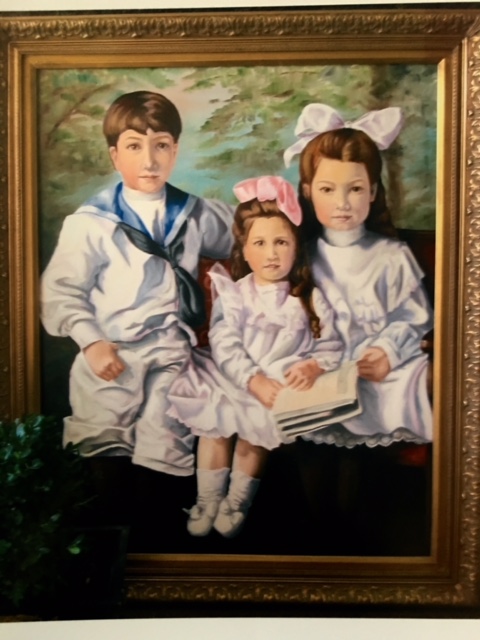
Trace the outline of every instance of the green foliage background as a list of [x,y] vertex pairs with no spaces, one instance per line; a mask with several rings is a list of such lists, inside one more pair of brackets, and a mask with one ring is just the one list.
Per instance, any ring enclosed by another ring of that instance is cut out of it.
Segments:
[[[233,203],[232,186],[239,180],[262,174],[282,175],[297,185],[298,165],[296,159],[288,170],[283,165],[283,151],[295,141],[294,128],[302,108],[312,102],[323,102],[339,110],[346,120],[353,120],[369,110],[393,106],[402,107],[405,117],[405,126],[396,142],[383,154],[385,179],[393,220],[398,227],[431,229],[435,227],[436,102],[437,66],[396,64],[298,66],[291,65],[202,67],[194,68],[60,69],[40,71],[38,122],[40,158],[40,266],[44,268],[54,248],[63,219],[96,191],[118,179],[111,164],[102,132],[102,120],[106,109],[118,95],[135,90],[161,91],[178,106],[184,126],[176,168],[170,180],[173,184],[197,195],[215,197]],[[65,340],[52,341],[45,348],[45,365],[50,373],[43,379],[48,389],[56,388],[60,398],[66,389]]]
[[232,186],[239,180],[259,174],[282,174],[296,184],[298,180],[297,162],[287,171],[282,160],[283,151],[294,141],[294,126],[303,107],[311,102],[324,102],[340,110],[346,119],[354,119],[368,110],[399,105],[404,111],[406,124],[397,142],[384,154],[386,179],[394,221],[401,227],[432,229],[435,223],[436,72],[435,65],[377,65],[274,66],[183,68],[95,69],[43,70],[40,75],[39,106],[41,235],[42,265],[46,262],[54,247],[62,220],[84,200],[115,178],[102,132],[102,121],[106,108],[121,93],[142,89],[162,91],[178,105],[184,124],[178,163],[171,181],[178,186],[200,195],[216,197],[233,203]]

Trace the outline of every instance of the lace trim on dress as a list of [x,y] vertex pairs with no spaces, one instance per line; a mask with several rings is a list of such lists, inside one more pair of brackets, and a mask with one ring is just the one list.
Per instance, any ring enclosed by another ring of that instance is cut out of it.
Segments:
[[306,440],[311,440],[317,444],[330,444],[339,447],[353,448],[358,445],[363,444],[370,448],[378,446],[388,446],[396,442],[407,442],[415,444],[424,444],[430,441],[420,437],[406,428],[399,428],[391,433],[378,433],[370,435],[357,435],[350,432],[342,424],[336,424],[303,437]]

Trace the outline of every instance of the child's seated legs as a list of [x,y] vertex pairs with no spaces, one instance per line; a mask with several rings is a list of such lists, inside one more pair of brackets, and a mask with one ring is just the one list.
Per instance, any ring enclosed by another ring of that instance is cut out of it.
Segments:
[[194,470],[194,459],[193,450],[195,438],[191,432],[185,425],[166,415],[167,403],[167,393],[172,383],[179,374],[190,355],[190,348],[186,338],[181,329],[174,326],[163,332],[161,342],[153,342],[143,351],[141,363],[148,365],[148,369],[144,377],[144,401],[140,409],[136,424],[136,439],[132,462],[159,471],[179,476],[192,475]]
[[194,536],[205,536],[211,531],[221,500],[226,496],[232,455],[233,438],[209,438],[204,436],[199,439],[197,451],[197,495],[196,504],[188,511],[189,515],[187,526],[189,533]]
[[71,400],[73,415],[65,420],[65,441],[79,444],[81,453],[86,456],[103,455],[109,456],[122,455],[132,456],[133,463],[175,475],[191,475],[193,471],[193,450],[194,438],[188,429],[165,415],[165,399],[169,386],[181,370],[189,352],[189,345],[182,331],[176,325],[159,332],[152,332],[143,340],[132,343],[118,345],[118,353],[125,365],[125,371],[114,380],[106,381],[93,374],[81,351],[73,365],[71,380]]

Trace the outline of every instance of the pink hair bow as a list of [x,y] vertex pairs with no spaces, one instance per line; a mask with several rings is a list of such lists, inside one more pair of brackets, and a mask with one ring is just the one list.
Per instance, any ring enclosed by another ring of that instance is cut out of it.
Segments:
[[336,110],[327,105],[319,103],[313,103],[304,108],[297,122],[295,134],[299,139],[284,151],[285,166],[289,166],[294,155],[299,154],[311,140],[321,133],[342,128],[351,128],[363,131],[374,141],[380,150],[387,149],[398,135],[403,125],[404,120],[400,107],[391,107],[380,110],[370,111],[353,122],[345,121]]
[[298,202],[295,190],[291,183],[279,176],[264,176],[257,178],[253,178],[242,181],[238,183],[233,187],[233,191],[238,200],[242,203],[247,202],[255,198],[262,202],[269,200],[275,200],[279,208],[294,225],[298,226],[302,218],[301,208]]

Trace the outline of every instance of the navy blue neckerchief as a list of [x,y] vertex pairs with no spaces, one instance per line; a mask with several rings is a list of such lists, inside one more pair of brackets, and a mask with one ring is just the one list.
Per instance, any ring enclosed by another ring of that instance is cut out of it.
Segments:
[[[179,313],[182,320],[192,327],[200,326],[206,321],[205,300],[204,292],[198,283],[189,272],[179,265],[179,260],[183,254],[184,246],[183,240],[187,229],[187,220],[184,221],[174,238],[167,247],[162,246],[152,238],[141,218],[128,204],[125,200],[122,193],[122,182],[112,190],[105,191],[90,200],[87,204],[106,212],[114,213],[119,217],[118,227],[122,229],[132,244],[142,251],[160,257],[169,262],[175,273],[179,294],[180,306]],[[165,234],[167,236],[185,205],[189,197],[187,193],[166,183],[166,201]]]

